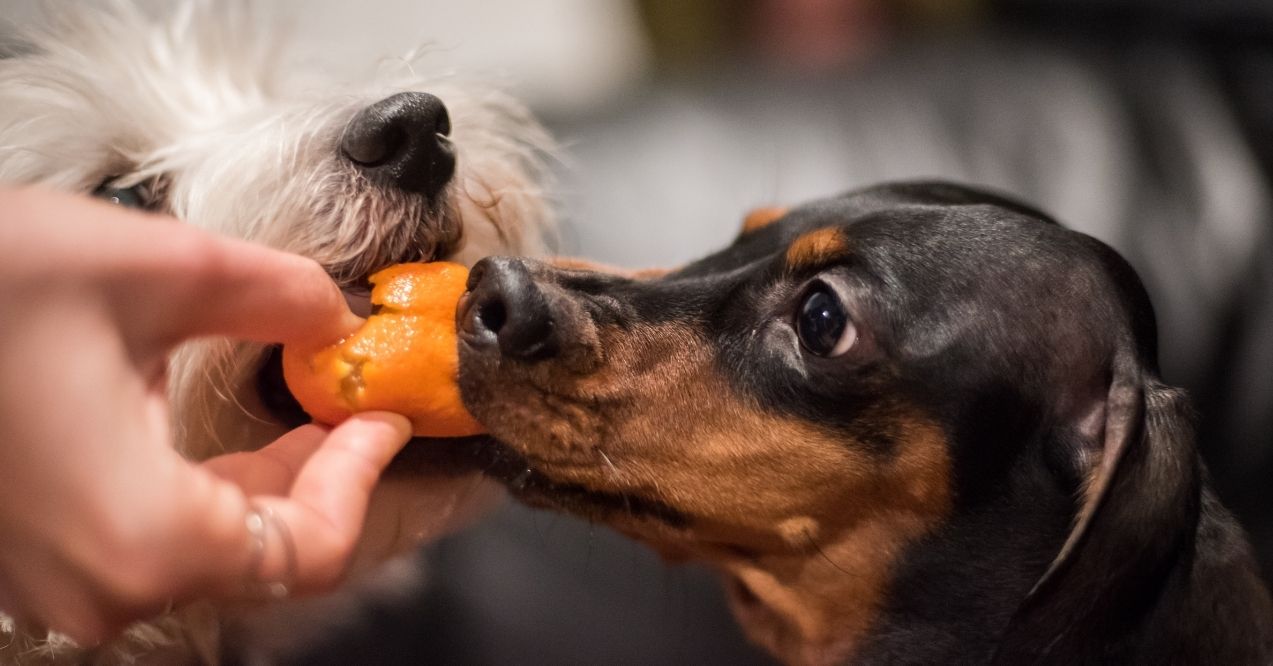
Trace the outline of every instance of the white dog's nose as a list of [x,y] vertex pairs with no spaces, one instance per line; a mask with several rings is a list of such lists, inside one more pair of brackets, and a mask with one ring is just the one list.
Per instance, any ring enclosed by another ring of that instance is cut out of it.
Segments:
[[393,95],[367,107],[355,115],[346,127],[340,142],[340,153],[377,184],[423,195],[430,198],[435,197],[452,177],[455,167],[455,156],[452,144],[448,137],[451,127],[447,109],[440,99],[427,93],[407,92]]

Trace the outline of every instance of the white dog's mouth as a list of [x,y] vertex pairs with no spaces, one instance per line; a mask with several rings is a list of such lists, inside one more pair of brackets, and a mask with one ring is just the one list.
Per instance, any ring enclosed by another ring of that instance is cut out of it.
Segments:
[[[370,275],[391,265],[415,261],[435,261],[454,253],[461,239],[461,226],[457,212],[447,204],[445,183],[428,196],[392,189],[379,183],[369,183],[359,176],[360,196],[347,199],[348,215],[357,215],[372,238],[335,239],[346,248],[333,248],[327,254],[327,271],[340,287],[352,312],[364,318],[372,314]],[[270,418],[292,429],[311,420],[292,395],[283,378],[280,345],[267,349],[256,377],[256,391]]]
[[[327,265],[328,272],[341,287],[352,312],[364,318],[371,314],[369,275],[390,265],[412,261],[434,261],[452,253],[460,243],[461,226],[457,212],[448,204],[447,187],[455,173],[455,151],[449,139],[450,121],[445,105],[434,95],[414,92],[396,94],[364,108],[348,122],[339,140],[338,153],[349,173],[350,190],[335,196],[340,209],[325,208],[316,215],[339,230],[314,257]],[[282,373],[281,347],[270,347],[257,374],[256,388],[264,408],[284,426],[294,427],[310,420],[286,386]]]
[[255,387],[261,403],[270,417],[286,428],[291,429],[310,422],[310,418],[300,405],[287,387],[283,376],[282,363],[282,346],[274,345],[267,349],[263,356],[262,364],[256,375]]

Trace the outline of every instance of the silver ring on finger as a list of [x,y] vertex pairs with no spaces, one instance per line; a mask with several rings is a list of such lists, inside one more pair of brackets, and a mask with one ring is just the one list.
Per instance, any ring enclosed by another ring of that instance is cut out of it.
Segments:
[[[249,500],[245,523],[249,536],[249,546],[251,553],[245,584],[248,595],[252,597],[277,600],[289,596],[297,574],[297,557],[294,539],[285,521],[270,508]],[[271,540],[271,533],[275,533],[283,548],[284,567],[277,577],[266,576],[267,554]]]

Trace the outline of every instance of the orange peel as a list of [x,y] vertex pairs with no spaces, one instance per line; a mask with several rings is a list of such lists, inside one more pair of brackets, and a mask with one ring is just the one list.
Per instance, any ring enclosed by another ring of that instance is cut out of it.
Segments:
[[402,414],[411,421],[416,436],[457,437],[483,433],[484,429],[463,406],[458,385],[458,357],[455,312],[459,300],[466,290],[468,271],[464,266],[447,262],[397,264],[371,275],[373,313],[357,331],[335,344],[315,349],[286,345],[283,350],[283,378],[303,409],[318,422],[335,425],[356,412],[378,410]]

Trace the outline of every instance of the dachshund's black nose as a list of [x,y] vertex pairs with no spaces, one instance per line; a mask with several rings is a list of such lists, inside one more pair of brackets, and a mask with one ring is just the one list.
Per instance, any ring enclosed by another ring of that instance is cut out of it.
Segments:
[[440,99],[427,93],[406,92],[394,95],[368,106],[354,116],[345,129],[339,145],[342,155],[361,169],[374,183],[433,198],[451,178],[455,169],[455,157],[452,145],[448,138],[451,128],[447,109]]
[[547,295],[535,282],[525,263],[519,259],[504,257],[493,257],[482,260],[473,267],[468,280],[469,293],[458,317],[459,328],[475,343],[497,344],[500,351],[504,356],[526,361],[543,360],[556,354],[559,348],[551,304]]

